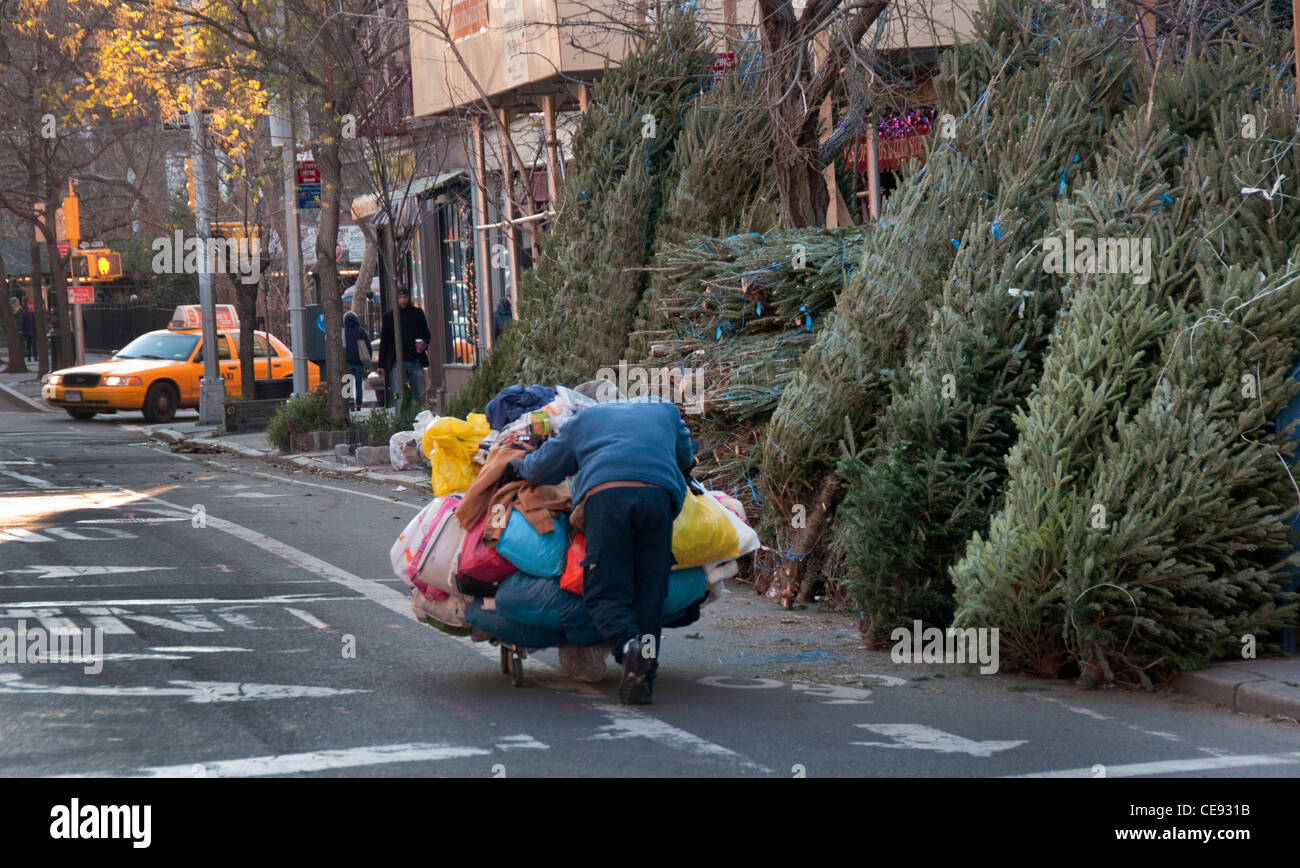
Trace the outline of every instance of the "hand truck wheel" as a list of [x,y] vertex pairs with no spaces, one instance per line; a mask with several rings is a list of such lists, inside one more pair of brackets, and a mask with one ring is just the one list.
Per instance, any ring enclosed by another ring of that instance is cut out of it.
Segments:
[[509,673],[513,686],[520,687],[523,685],[523,658],[517,650],[509,656]]
[[500,667],[502,674],[511,674],[511,653],[508,647],[503,644],[500,648]]

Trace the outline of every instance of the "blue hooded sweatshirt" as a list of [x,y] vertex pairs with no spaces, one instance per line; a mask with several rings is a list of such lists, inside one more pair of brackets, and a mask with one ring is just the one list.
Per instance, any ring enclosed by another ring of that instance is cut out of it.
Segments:
[[672,497],[674,516],[680,509],[686,494],[686,474],[693,466],[697,444],[693,441],[677,407],[659,398],[608,401],[582,409],[567,421],[558,434],[523,459],[519,467],[520,477],[536,484],[555,484],[572,475],[572,499],[576,506],[591,488],[609,481],[639,481],[666,488]]

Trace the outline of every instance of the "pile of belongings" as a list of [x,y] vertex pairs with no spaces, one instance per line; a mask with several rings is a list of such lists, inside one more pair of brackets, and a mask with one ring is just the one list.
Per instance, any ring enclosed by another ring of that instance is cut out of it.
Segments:
[[[568,482],[540,486],[522,480],[499,484],[509,460],[535,448],[562,429],[568,419],[595,400],[558,385],[542,405],[523,411],[499,430],[487,430],[483,415],[473,414],[468,420],[438,419],[424,431],[426,453],[434,467],[435,498],[404,529],[389,552],[395,574],[412,587],[411,602],[416,619],[450,634],[481,640],[492,639],[529,649],[557,646],[603,646],[603,641],[581,598],[585,538],[568,526],[571,498]],[[664,605],[664,627],[685,627],[698,619],[701,606],[718,599],[725,579],[737,573],[737,559],[760,548],[759,537],[747,523],[740,503],[726,494],[693,486],[673,526],[673,568]],[[438,456],[437,442],[430,451],[430,439],[444,438],[456,456]],[[466,438],[477,431],[480,438],[469,458]],[[600,680],[588,667],[588,677],[570,670],[572,677]]]

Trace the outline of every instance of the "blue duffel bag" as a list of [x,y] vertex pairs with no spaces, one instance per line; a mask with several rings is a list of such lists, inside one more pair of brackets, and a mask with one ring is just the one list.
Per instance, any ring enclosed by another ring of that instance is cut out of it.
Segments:
[[546,534],[539,534],[519,511],[513,509],[496,547],[497,552],[513,564],[520,572],[541,577],[558,577],[563,571],[569,541],[567,518],[552,518],[556,529]]
[[[468,607],[465,617],[466,622],[501,641],[526,648],[545,648],[567,643],[565,634],[557,630],[517,623],[504,617],[497,611],[484,610],[481,598]],[[596,641],[588,644],[596,644],[599,640],[598,635]]]

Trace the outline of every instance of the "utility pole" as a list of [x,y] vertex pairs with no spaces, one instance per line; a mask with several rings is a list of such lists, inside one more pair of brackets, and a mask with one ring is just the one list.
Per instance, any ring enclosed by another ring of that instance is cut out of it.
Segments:
[[[270,117],[272,147],[283,147],[284,173],[285,236],[286,270],[288,279],[291,347],[293,359],[293,392],[295,396],[308,394],[309,388],[305,352],[306,328],[305,309],[303,303],[302,271],[300,241],[297,213],[296,166],[296,146],[292,117],[294,110],[292,95],[281,94],[276,100],[276,106]],[[280,12],[280,29],[282,39],[287,32],[286,14],[282,6]]]
[[196,229],[205,260],[198,274],[200,298],[204,368],[200,383],[199,425],[216,425],[221,423],[224,411],[225,383],[219,372],[218,347],[213,276],[207,268],[211,226],[213,213],[209,187],[209,162],[211,155],[202,112],[198,104],[192,104],[189,114]]

